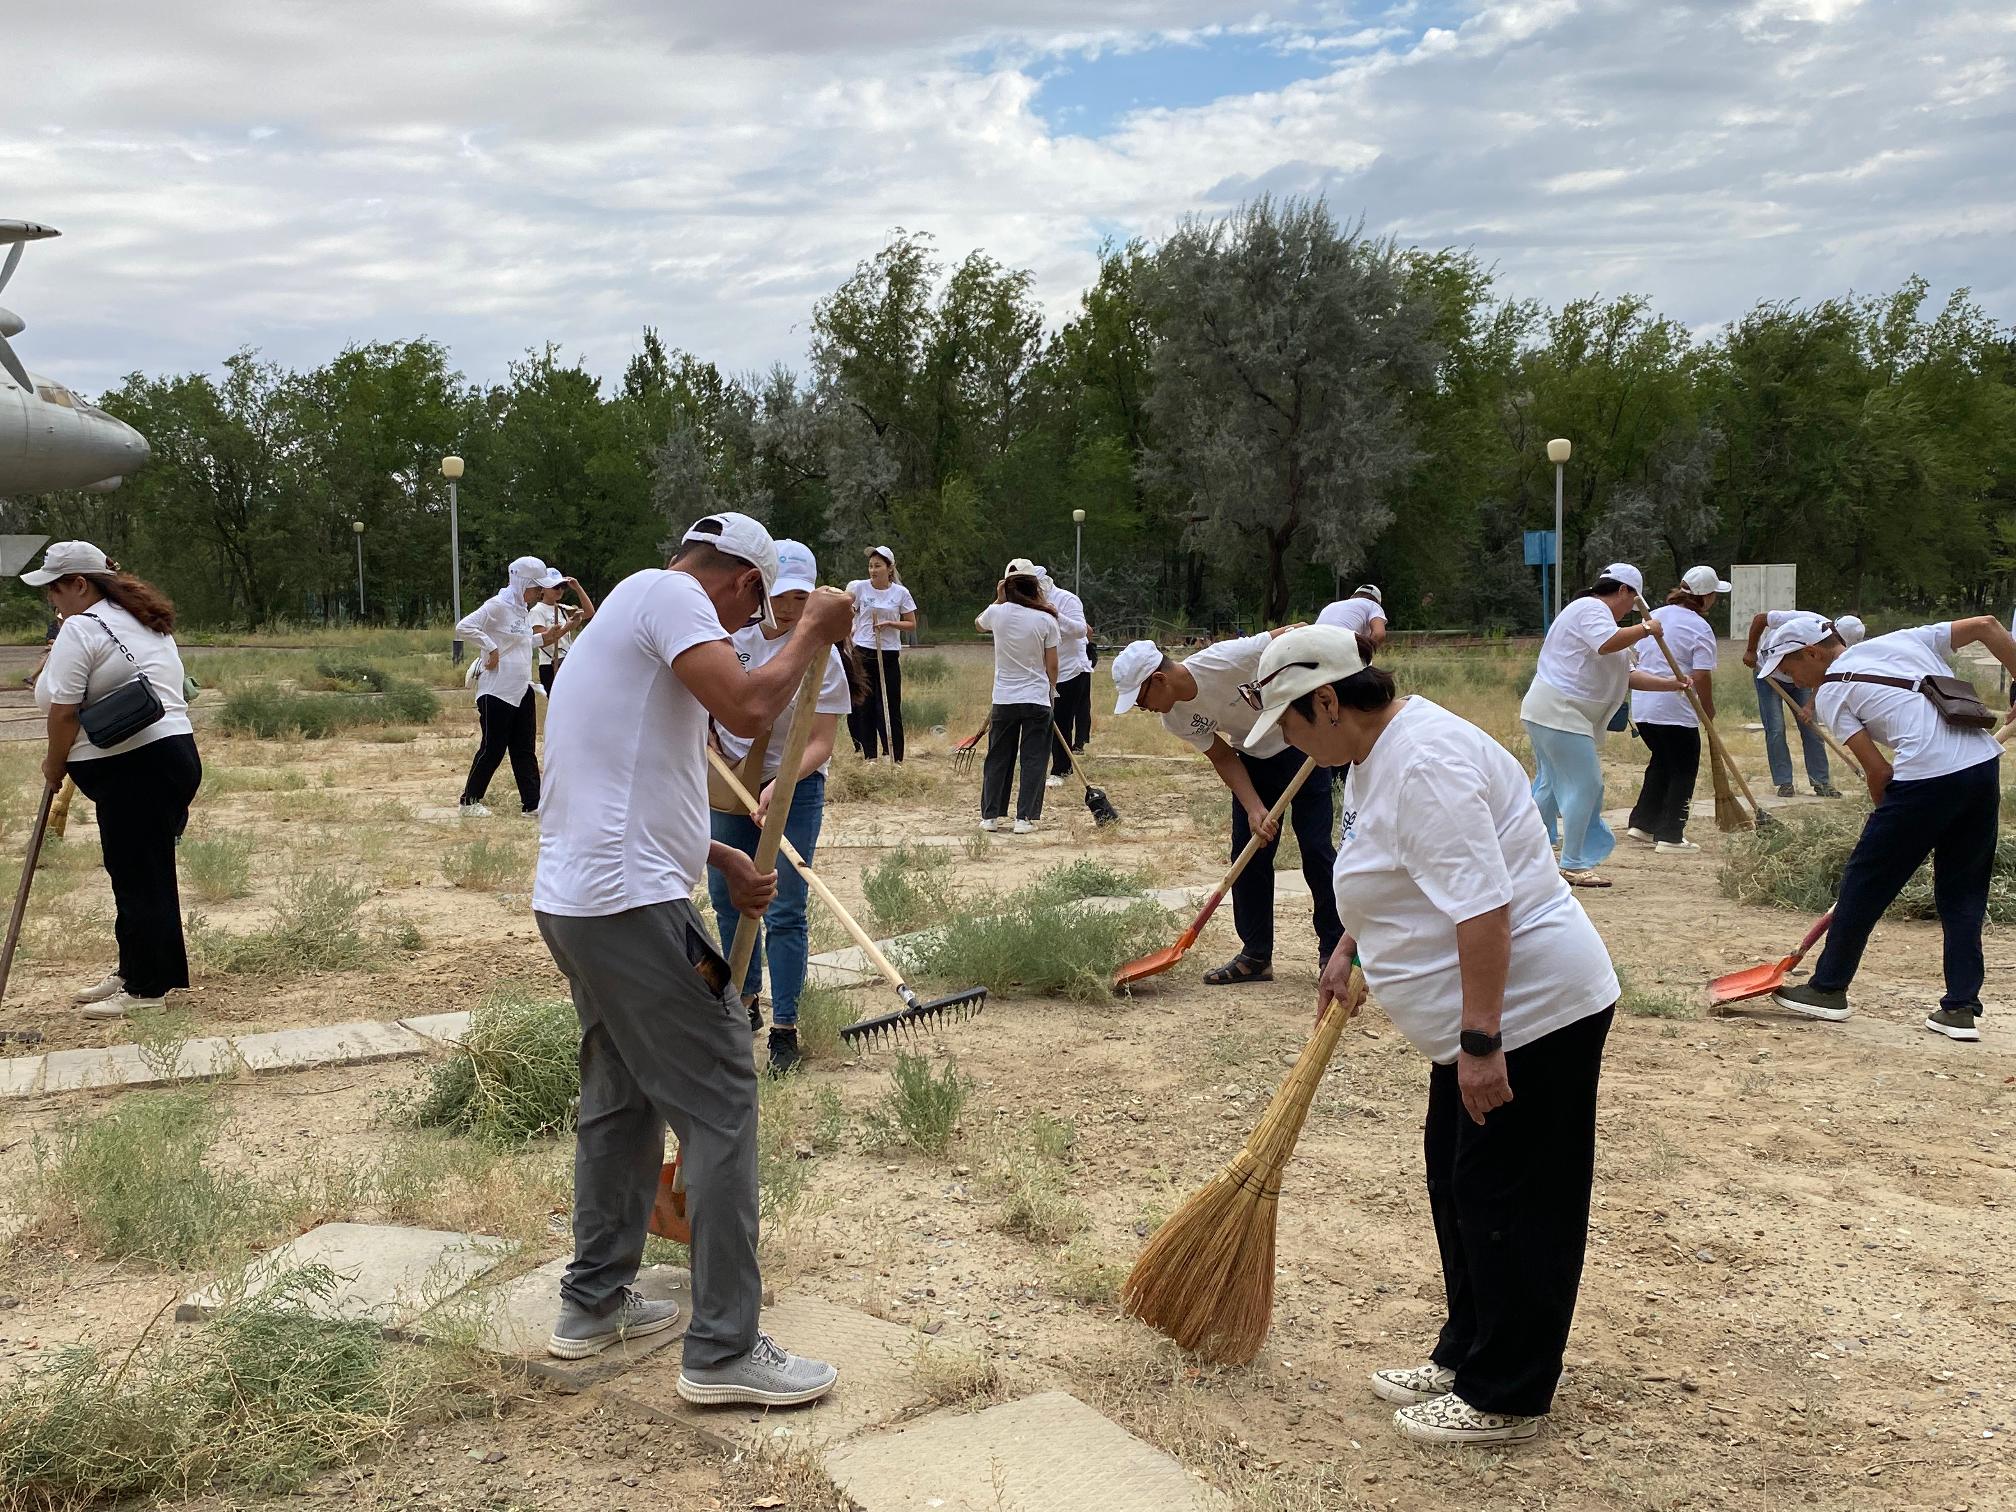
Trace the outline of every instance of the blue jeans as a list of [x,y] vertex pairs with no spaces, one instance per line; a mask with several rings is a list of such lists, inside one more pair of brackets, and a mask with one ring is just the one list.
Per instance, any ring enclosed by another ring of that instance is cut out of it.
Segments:
[[1561,844],[1560,866],[1565,871],[1589,870],[1609,858],[1615,847],[1614,837],[1601,815],[1604,786],[1596,742],[1592,736],[1544,727],[1523,721],[1537,764],[1531,790],[1550,839]]
[[[1791,786],[1794,779],[1785,728],[1787,713],[1783,702],[1764,679],[1755,679],[1755,689],[1761,723],[1763,727],[1772,782],[1777,788]],[[1814,726],[1800,722],[1799,729],[1805,768],[1810,784],[1816,788],[1831,786],[1826,744]],[[1813,695],[1811,690],[1780,683],[1802,709],[1810,706]]]
[[[764,959],[769,961],[772,998],[771,1021],[778,1027],[795,1027],[808,961],[807,883],[781,852],[778,859],[778,890],[763,919],[763,932],[741,991],[746,1002],[761,990]],[[807,863],[812,865],[823,818],[825,775],[816,773],[801,779],[794,791],[784,833]],[[712,839],[754,856],[761,833],[749,816],[716,812],[710,814]],[[730,951],[740,915],[734,908],[724,875],[710,867],[707,879],[724,951]]]

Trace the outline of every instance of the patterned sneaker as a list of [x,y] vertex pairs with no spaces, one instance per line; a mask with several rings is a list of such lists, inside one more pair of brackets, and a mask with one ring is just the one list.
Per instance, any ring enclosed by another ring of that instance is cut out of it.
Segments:
[[652,1336],[673,1327],[679,1321],[679,1307],[672,1301],[649,1301],[628,1286],[621,1293],[618,1306],[608,1314],[599,1317],[563,1300],[558,1320],[547,1344],[547,1353],[556,1358],[571,1360],[586,1358],[624,1341]]
[[1830,784],[1820,784],[1814,786],[1813,791],[1814,796],[1825,799],[1840,798],[1842,795],[1841,791]]
[[1381,1399],[1405,1405],[1414,1405],[1432,1401],[1453,1391],[1455,1372],[1429,1362],[1416,1367],[1375,1371],[1370,1378],[1373,1391]]
[[1419,1442],[1443,1445],[1485,1445],[1530,1439],[1537,1434],[1542,1419],[1537,1416],[1516,1416],[1482,1412],[1452,1393],[1395,1412],[1395,1425],[1405,1437]]
[[1851,1016],[1852,1010],[1845,991],[1826,991],[1807,985],[1781,987],[1772,993],[1772,1001],[1777,1005],[1807,1017],[1834,1022],[1845,1021]]
[[1017,819],[1013,824],[1012,833],[1016,835],[1025,835],[1034,833],[1037,827],[1036,822],[1027,820]]
[[980,824],[980,828],[983,832],[992,833],[1000,832],[1001,820],[997,818],[983,818]]
[[787,1406],[813,1402],[831,1391],[839,1372],[831,1364],[792,1355],[776,1344],[767,1334],[759,1334],[755,1347],[747,1354],[710,1369],[683,1368],[676,1384],[678,1395],[687,1402],[703,1405],[740,1403],[762,1406]]
[[485,819],[493,817],[493,812],[485,805],[479,802],[464,802],[459,807],[459,817],[467,819]]
[[1980,1036],[1975,1024],[1978,1010],[1969,1008],[1942,1008],[1925,1019],[1925,1027],[1950,1039],[1967,1042],[1979,1042]]

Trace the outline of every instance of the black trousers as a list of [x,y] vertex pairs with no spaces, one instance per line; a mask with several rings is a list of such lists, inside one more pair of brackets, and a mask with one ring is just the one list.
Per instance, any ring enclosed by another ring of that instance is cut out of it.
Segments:
[[528,686],[522,699],[515,706],[496,696],[484,695],[476,699],[481,737],[460,802],[465,805],[483,802],[495,772],[508,754],[523,810],[528,813],[537,810],[540,800],[540,775],[536,752],[536,722],[535,697]]
[[175,849],[201,781],[202,768],[194,737],[183,734],[168,736],[122,754],[69,763],[68,774],[96,808],[103,860],[115,897],[118,971],[130,996],[150,999],[190,985],[179,898]]
[[888,745],[896,762],[904,760],[904,732],[901,701],[902,687],[900,652],[856,646],[855,651],[864,681],[864,694],[849,715],[849,731],[854,745],[866,760],[876,760],[884,747],[882,691],[885,681],[887,688]]
[[1943,932],[1944,1006],[1980,1012],[1979,994],[1984,978],[1982,930],[1998,837],[2001,762],[1998,757],[1943,777],[1889,783],[1845,866],[1826,942],[1809,984],[1827,991],[1845,991],[1856,973],[1871,931],[1895,897],[1929,856],[1933,863],[1935,905]]
[[1682,842],[1699,771],[1702,737],[1699,728],[1677,725],[1641,723],[1636,726],[1650,753],[1639,796],[1628,819],[1631,827],[1652,834],[1657,841],[1676,843]]
[[[1090,738],[1092,726],[1092,672],[1086,671],[1057,684],[1054,718],[1073,751],[1082,751]],[[1053,753],[1051,771],[1058,776],[1070,776],[1071,764],[1061,744],[1053,736],[1051,742]]]
[[1561,1369],[1583,1268],[1595,1156],[1596,1108],[1603,1048],[1614,1014],[1614,1005],[1506,1054],[1513,1099],[1476,1124],[1462,1106],[1456,1064],[1432,1066],[1424,1134],[1427,1186],[1445,1284],[1447,1317],[1431,1359],[1455,1374],[1454,1392],[1482,1412],[1535,1416],[1548,1411]]
[[[1300,849],[1301,869],[1312,894],[1312,920],[1319,943],[1319,960],[1326,960],[1344,933],[1336,909],[1332,877],[1336,856],[1333,834],[1333,784],[1329,774],[1319,769],[1303,786],[1290,806],[1289,818]],[[1232,891],[1235,925],[1244,955],[1263,962],[1272,961],[1274,945],[1274,860],[1280,846],[1278,839],[1261,850],[1235,882]],[[1261,800],[1271,808],[1285,791],[1306,758],[1292,746],[1269,758],[1238,753]],[[1243,806],[1233,799],[1230,858],[1236,858],[1253,835]]]
[[558,668],[558,662],[546,661],[539,664],[538,675],[541,685],[550,696]]
[[1053,715],[1050,705],[1023,704],[992,706],[988,748],[983,766],[982,818],[1005,818],[1019,767],[1020,784],[1015,807],[1015,818],[1032,822],[1041,818],[1045,793],[1046,754],[1056,743],[1051,730]]

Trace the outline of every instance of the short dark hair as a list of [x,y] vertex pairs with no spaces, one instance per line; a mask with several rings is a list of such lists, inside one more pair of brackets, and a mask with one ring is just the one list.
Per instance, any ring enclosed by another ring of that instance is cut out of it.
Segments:
[[[1341,707],[1371,713],[1387,707],[1396,695],[1396,680],[1390,671],[1370,664],[1374,648],[1368,637],[1359,632],[1355,637],[1361,659],[1367,664],[1361,670],[1329,685]],[[1314,690],[1292,700],[1289,706],[1304,720],[1312,719],[1314,711]]]
[[673,566],[682,566],[691,571],[723,570],[733,572],[748,570],[755,565],[742,558],[728,554],[710,543],[699,541],[682,541],[672,560]]
[[1589,587],[1575,597],[1607,597],[1630,586],[1623,581],[1607,577],[1600,577]]

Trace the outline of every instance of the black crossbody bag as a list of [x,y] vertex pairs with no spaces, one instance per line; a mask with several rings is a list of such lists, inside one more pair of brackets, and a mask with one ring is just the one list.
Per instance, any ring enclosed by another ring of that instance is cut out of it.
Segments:
[[162,718],[166,712],[159,694],[145,674],[137,669],[137,661],[106,623],[87,611],[81,617],[93,620],[106,632],[120,652],[136,668],[133,680],[80,708],[79,723],[89,743],[101,749],[110,749],[130,739]]
[[1826,683],[1866,683],[1922,693],[1946,724],[1960,728],[1994,730],[2000,721],[1982,702],[1974,686],[1958,677],[1930,675],[1915,679],[1852,672],[1823,674]]

